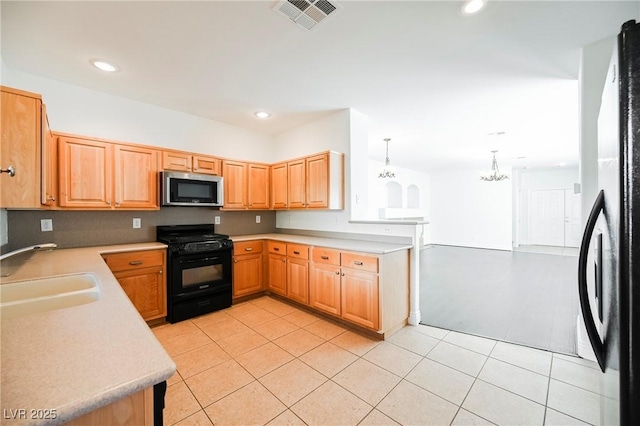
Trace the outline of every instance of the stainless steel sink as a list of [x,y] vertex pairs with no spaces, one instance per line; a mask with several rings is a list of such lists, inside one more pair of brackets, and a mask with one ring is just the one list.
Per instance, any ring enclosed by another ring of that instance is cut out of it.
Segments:
[[9,284],[0,285],[0,315],[3,319],[7,319],[71,307],[94,302],[100,298],[100,291],[97,280],[94,275],[86,273],[78,274],[45,278],[41,279],[17,282]]

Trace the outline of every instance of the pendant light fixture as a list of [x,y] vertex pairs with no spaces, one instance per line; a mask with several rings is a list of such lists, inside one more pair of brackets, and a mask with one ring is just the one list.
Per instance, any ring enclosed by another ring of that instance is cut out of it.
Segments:
[[386,144],[386,154],[385,165],[383,169],[379,172],[378,178],[383,178],[381,179],[390,178],[395,178],[395,172],[391,166],[390,167],[389,150],[389,144],[390,138],[385,138],[384,140]]
[[501,181],[510,178],[506,175],[500,173],[496,157],[497,149],[492,151],[493,156],[491,168],[491,173],[485,176],[481,176],[480,179],[484,181]]

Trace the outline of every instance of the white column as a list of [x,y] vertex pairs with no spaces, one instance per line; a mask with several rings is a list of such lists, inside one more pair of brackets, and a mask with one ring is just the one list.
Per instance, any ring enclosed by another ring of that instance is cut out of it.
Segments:
[[420,256],[422,225],[418,224],[413,226],[413,230],[412,243],[413,247],[410,251],[410,273],[409,296],[409,300],[410,308],[408,322],[411,325],[417,325],[421,322],[420,303],[420,296],[419,292],[420,282]]

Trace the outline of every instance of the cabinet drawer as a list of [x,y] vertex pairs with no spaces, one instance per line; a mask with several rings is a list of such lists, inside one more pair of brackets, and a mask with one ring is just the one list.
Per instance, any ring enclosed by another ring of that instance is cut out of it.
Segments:
[[261,253],[263,249],[263,243],[260,239],[256,241],[250,241],[240,242],[234,243],[234,255],[238,256],[239,255],[254,253]]
[[163,265],[164,255],[164,250],[148,250],[144,251],[107,254],[102,256],[112,272],[120,271],[131,270]]
[[340,264],[340,251],[321,247],[314,247],[312,251],[312,260],[315,262],[322,263],[339,266]]
[[293,244],[287,244],[287,256],[295,258],[304,259],[309,259],[309,247],[305,245]]
[[360,270],[374,272],[378,273],[378,258],[374,256],[371,256],[353,253],[343,252],[341,256],[341,266]]
[[269,241],[268,244],[268,251],[271,253],[286,255],[286,243],[274,241]]

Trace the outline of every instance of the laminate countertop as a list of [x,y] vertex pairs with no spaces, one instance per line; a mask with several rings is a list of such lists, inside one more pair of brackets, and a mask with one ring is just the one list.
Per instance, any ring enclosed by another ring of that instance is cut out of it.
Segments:
[[[33,252],[31,257],[21,255],[2,261],[2,275],[11,274],[0,279],[2,285],[14,282],[81,273],[91,273],[99,283],[100,295],[96,302],[9,319],[1,318],[1,403],[3,424],[60,424],[166,380],[174,374],[176,366],[128,298],[101,257],[105,253],[167,248],[163,243],[145,243]],[[55,410],[56,418],[52,420],[31,419],[32,410]],[[26,410],[26,419],[11,418],[15,410]]]
[[344,250],[377,254],[385,254],[397,251],[410,249],[414,246],[410,244],[397,244],[372,241],[338,238],[309,236],[290,234],[271,233],[269,234],[261,234],[234,236],[229,237],[235,242],[239,242],[262,239],[265,240],[272,240],[290,243],[300,244]]

